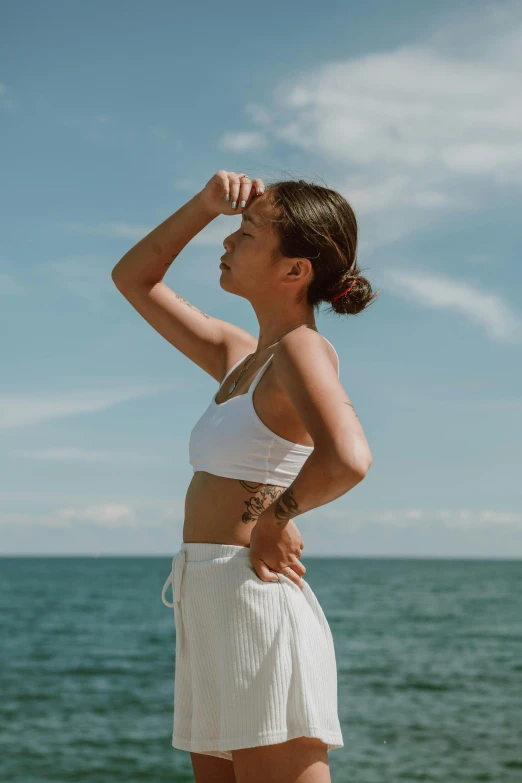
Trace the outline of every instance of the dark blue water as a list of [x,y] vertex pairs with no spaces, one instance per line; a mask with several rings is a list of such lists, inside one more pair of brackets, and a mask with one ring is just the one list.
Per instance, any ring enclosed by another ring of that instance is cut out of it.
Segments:
[[[345,746],[328,754],[333,783],[416,783],[422,781],[522,782],[522,562],[514,561],[379,559],[334,559],[303,557],[308,580],[325,611],[334,637],[338,665],[340,714]],[[82,781],[91,783],[193,781],[189,754],[171,747],[175,638],[173,614],[161,601],[161,589],[171,567],[171,558],[12,557],[0,559],[1,664],[0,675],[0,781],[22,783],[51,783]]]

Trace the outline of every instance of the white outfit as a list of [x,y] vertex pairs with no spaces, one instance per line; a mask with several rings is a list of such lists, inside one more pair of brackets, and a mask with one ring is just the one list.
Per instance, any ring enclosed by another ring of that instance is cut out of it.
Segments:
[[[335,653],[331,631],[317,598],[305,579],[303,590],[284,574],[277,574],[276,584],[259,579],[249,558],[249,547],[218,543],[184,543],[172,562],[172,570],[161,593],[164,604],[174,607],[176,638],[173,747],[232,760],[233,749],[280,743],[301,736],[321,738],[330,750],[344,746],[337,711],[337,678]],[[257,416],[252,395],[273,354],[256,375],[247,392],[218,404],[214,397],[191,433],[189,452],[194,471],[201,470],[220,476],[289,487],[314,448],[291,442],[272,432]],[[165,591],[172,581],[175,602],[166,602]],[[241,358],[228,372],[224,381],[245,357]]]
[[[215,401],[218,391],[191,431],[189,445],[189,460],[195,471],[204,471],[219,476],[286,487],[291,484],[315,447],[289,441],[273,432],[259,419],[254,406],[254,391],[272,359],[273,353],[260,369],[251,383],[247,392],[233,396],[219,404]],[[232,366],[221,383],[246,359],[247,354]]]
[[[172,745],[177,748],[232,760],[231,750],[279,743],[302,736],[319,738],[327,744],[329,751],[344,745],[338,716],[336,659],[331,631],[320,604],[308,583],[301,589],[288,576],[277,573],[278,582],[265,582],[257,576],[249,557],[249,547],[228,544],[184,542],[172,562],[172,569],[163,587],[162,601],[175,609],[176,648]],[[171,582],[173,586],[174,603],[167,602],[164,594]]]

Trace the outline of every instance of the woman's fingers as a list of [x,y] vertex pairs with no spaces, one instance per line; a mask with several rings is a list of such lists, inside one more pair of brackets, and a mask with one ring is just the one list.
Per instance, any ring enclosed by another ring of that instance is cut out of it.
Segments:
[[239,175],[234,172],[228,172],[229,184],[230,200],[230,204],[233,209],[237,208],[238,203],[240,186]]
[[228,172],[229,180],[230,184],[229,188],[231,208],[240,211],[247,208],[255,196],[259,191],[264,192],[264,183],[259,177],[252,180],[242,172],[237,174],[234,172]]
[[302,589],[304,584],[301,578],[301,576],[294,567],[290,567],[286,566],[282,571],[283,575],[284,575],[296,584]]
[[238,175],[240,183],[238,207],[242,209],[246,208],[246,204],[250,196],[252,188],[252,182],[250,178],[246,175],[243,172]]
[[297,559],[295,565],[282,567],[280,570],[274,570],[270,568],[262,561],[258,561],[257,565],[254,569],[257,575],[261,580],[271,582],[280,580],[278,574],[280,573],[290,579],[302,589],[303,587],[303,582],[301,578],[306,571],[306,570]]
[[306,572],[306,568],[296,556],[293,557],[294,561],[291,566],[291,567],[299,576],[303,576]]
[[257,576],[264,581],[278,581],[278,577],[276,572],[272,571],[263,561],[258,561],[257,566],[258,567],[254,567]]
[[263,180],[260,178],[255,178],[251,181],[252,185],[249,197],[245,209],[249,209],[248,208],[253,200],[264,191],[265,186]]

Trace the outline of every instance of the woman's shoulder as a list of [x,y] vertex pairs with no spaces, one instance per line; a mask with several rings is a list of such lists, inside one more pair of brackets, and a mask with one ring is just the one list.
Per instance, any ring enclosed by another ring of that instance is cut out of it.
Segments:
[[278,343],[275,348],[278,355],[295,355],[297,358],[303,356],[307,362],[314,364],[314,356],[319,357],[326,353],[338,375],[339,373],[339,357],[335,348],[331,342],[323,335],[315,329],[309,328],[302,329],[296,329],[284,336]]

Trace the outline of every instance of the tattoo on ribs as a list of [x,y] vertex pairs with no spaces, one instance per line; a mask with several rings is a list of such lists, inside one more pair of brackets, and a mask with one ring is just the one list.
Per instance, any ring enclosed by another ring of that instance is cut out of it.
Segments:
[[256,520],[266,507],[272,504],[277,497],[282,488],[272,485],[267,485],[240,480],[239,482],[241,486],[251,492],[256,494],[244,502],[248,509],[242,514],[242,521],[246,524]]
[[192,309],[195,310],[205,317],[205,318],[210,319],[210,316],[196,307],[191,303],[183,298],[181,295],[174,291],[175,296],[182,302]]
[[358,418],[357,413],[352,403],[347,401],[343,401],[343,403],[349,405],[353,410],[357,418]]
[[285,522],[299,514],[304,513],[299,509],[297,501],[294,497],[293,492],[293,487],[289,486],[281,495],[278,499],[275,505],[274,510],[277,525],[280,526]]

